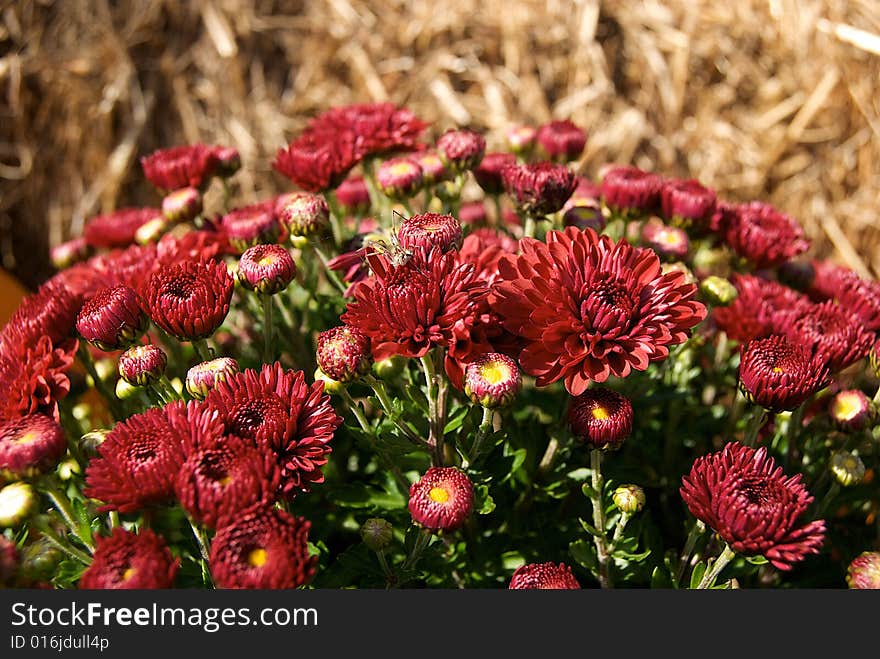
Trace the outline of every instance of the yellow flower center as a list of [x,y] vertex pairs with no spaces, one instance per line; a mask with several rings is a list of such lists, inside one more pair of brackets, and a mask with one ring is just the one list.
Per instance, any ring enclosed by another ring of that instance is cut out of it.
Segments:
[[773,367],[772,372],[777,374],[779,373],[783,373],[784,371],[783,369],[777,366],[775,367]]
[[390,166],[390,171],[394,176],[406,176],[415,173],[415,165],[411,163],[406,162],[396,163]]
[[266,267],[275,264],[276,260],[276,256],[272,254],[266,254],[257,261],[258,265],[262,267]]
[[127,581],[129,580],[135,575],[136,571],[133,567],[129,567],[123,572],[122,577],[123,581]]
[[481,374],[485,381],[492,385],[498,384],[511,377],[510,370],[508,366],[502,363],[491,363],[482,367]]
[[221,478],[217,481],[221,486],[225,486],[229,485],[232,481],[232,480],[231,476],[227,474]]
[[257,568],[261,567],[266,564],[267,558],[267,553],[265,549],[261,548],[258,548],[251,551],[248,556],[248,563],[252,566]]
[[594,419],[599,420],[604,420],[609,419],[610,415],[605,407],[597,406],[592,409],[591,412]]
[[843,394],[838,396],[834,402],[834,416],[839,419],[846,420],[850,420],[857,416],[862,408],[860,396],[852,395],[847,395]]
[[35,432],[31,431],[26,433],[15,439],[16,443],[21,444],[27,444],[35,442],[39,438],[39,434]]
[[429,498],[433,501],[437,503],[445,503],[449,500],[450,496],[448,490],[444,488],[440,487],[433,487],[429,492]]

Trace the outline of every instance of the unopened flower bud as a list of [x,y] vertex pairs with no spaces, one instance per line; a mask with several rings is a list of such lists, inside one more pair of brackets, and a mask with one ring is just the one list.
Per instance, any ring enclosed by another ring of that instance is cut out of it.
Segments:
[[428,151],[410,157],[417,162],[421,169],[423,186],[431,186],[449,179],[453,175],[436,152]]
[[348,326],[342,325],[320,333],[317,340],[316,357],[319,368],[331,378],[339,382],[350,382],[359,378],[370,372],[372,361],[369,338],[359,330]]
[[646,501],[646,497],[643,489],[637,485],[628,484],[617,487],[613,493],[612,498],[615,505],[624,513],[631,515],[636,513],[642,510]]
[[22,553],[20,569],[20,573],[25,579],[38,582],[47,581],[51,579],[59,564],[64,558],[64,554],[49,542],[44,536],[34,542],[27,544]]
[[145,386],[156,381],[164,374],[167,364],[167,358],[164,352],[157,346],[148,344],[134,346],[125,351],[119,358],[118,369],[119,374],[124,381],[131,385],[138,386]]
[[873,421],[875,415],[871,400],[861,390],[845,390],[834,395],[829,405],[829,413],[832,421],[836,428],[845,432],[856,432],[864,428]]
[[63,481],[68,481],[76,475],[81,474],[81,469],[78,462],[73,458],[67,458],[58,465],[57,471],[59,478]]
[[116,381],[115,390],[115,396],[120,400],[127,400],[138,394],[141,390],[140,386],[131,384],[121,377]]
[[407,199],[416,193],[422,185],[423,177],[421,166],[413,158],[402,157],[383,161],[376,172],[376,183],[383,194],[394,200],[403,200]]
[[84,237],[78,237],[58,245],[50,250],[50,258],[53,265],[58,269],[64,269],[69,267],[76,263],[81,261],[88,257],[91,251],[90,246]]
[[532,149],[536,140],[537,132],[535,128],[525,125],[515,125],[507,129],[505,135],[506,139],[511,151],[518,155],[524,155],[529,153]]
[[464,378],[464,389],[467,396],[474,402],[488,409],[503,407],[511,403],[521,389],[522,379],[519,369],[515,361],[506,355],[499,353],[488,353],[467,365]]
[[866,551],[861,554],[852,561],[848,567],[846,579],[848,585],[850,589],[863,589],[880,590],[880,552],[870,551]]
[[279,211],[279,220],[287,226],[291,237],[306,237],[319,236],[325,232],[329,225],[329,208],[325,199],[318,194],[306,193],[298,193],[289,197]]
[[142,224],[135,232],[134,238],[136,243],[140,245],[147,245],[158,242],[168,231],[171,227],[171,223],[163,216],[156,216]]
[[383,380],[391,380],[401,374],[407,360],[399,355],[395,355],[378,361],[373,364],[373,371],[376,376]]
[[98,449],[109,434],[111,430],[100,429],[96,429],[85,434],[80,438],[79,443],[80,449],[86,457],[90,459],[98,455]]
[[319,366],[314,373],[314,378],[315,382],[322,382],[324,387],[324,392],[328,394],[340,394],[345,388],[345,383],[335,380],[325,373],[324,373]]
[[738,295],[738,291],[732,283],[726,279],[718,276],[713,275],[703,279],[700,283],[700,291],[708,302],[716,306],[725,307],[731,305],[736,299]]
[[37,508],[38,498],[36,493],[31,485],[25,482],[14,482],[0,489],[0,528],[16,528],[29,518]]
[[837,482],[844,487],[855,485],[861,482],[865,475],[865,466],[859,456],[853,453],[841,450],[833,451],[830,461],[830,468]]
[[187,222],[196,218],[202,211],[202,199],[201,195],[197,189],[193,187],[186,187],[172,192],[165,196],[162,201],[162,213],[167,220],[172,223],[176,223]]
[[683,229],[672,226],[668,226],[657,220],[648,220],[642,227],[641,236],[644,243],[656,252],[662,258],[675,260],[684,258],[687,254],[689,249],[689,240],[687,234]]
[[869,360],[873,371],[876,377],[880,378],[880,338],[874,344],[869,354]]
[[241,157],[238,149],[231,147],[221,147],[214,150],[214,154],[217,162],[215,173],[221,178],[228,178],[236,173],[242,167]]
[[142,309],[138,295],[130,286],[120,285],[102,289],[84,304],[77,317],[76,328],[80,335],[99,349],[107,352],[126,347],[141,337],[148,327],[149,319]]
[[486,147],[486,139],[478,133],[468,130],[449,130],[438,138],[436,143],[439,156],[451,171],[460,172],[473,169],[480,163],[484,155]]
[[350,177],[342,182],[335,191],[337,201],[344,212],[354,215],[362,215],[369,211],[370,205],[369,189],[367,187],[363,177],[358,176],[356,177]]
[[238,281],[249,290],[273,295],[287,288],[296,275],[296,265],[288,250],[279,245],[270,245],[260,244],[247,249],[239,260],[237,274]]
[[364,544],[370,549],[374,551],[382,551],[390,545],[393,539],[393,527],[387,520],[380,518],[370,518],[364,522],[360,531]]
[[568,419],[571,430],[575,437],[594,448],[618,448],[632,431],[633,413],[632,405],[628,398],[617,392],[604,387],[591,387],[581,394],[570,399]]
[[233,358],[222,357],[196,364],[188,370],[185,383],[186,389],[194,398],[201,400],[218,384],[239,371],[238,363]]
[[602,213],[601,208],[598,203],[590,206],[584,205],[572,206],[565,211],[563,215],[563,222],[564,226],[573,226],[582,230],[588,228],[592,229],[598,233],[604,229],[606,224],[606,220]]

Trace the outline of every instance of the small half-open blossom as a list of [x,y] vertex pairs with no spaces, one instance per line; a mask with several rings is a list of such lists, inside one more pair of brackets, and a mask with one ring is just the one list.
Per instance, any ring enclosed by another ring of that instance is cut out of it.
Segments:
[[839,429],[846,432],[857,432],[873,421],[876,415],[872,402],[861,390],[851,389],[838,392],[832,398],[829,404],[829,414],[834,425]]
[[363,215],[369,210],[371,202],[368,189],[362,176],[352,176],[342,181],[335,191],[337,201],[345,212],[354,215]]
[[218,162],[216,149],[202,144],[193,144],[161,149],[141,158],[141,164],[146,178],[155,186],[161,190],[169,191],[189,187],[202,188],[215,172]]
[[16,529],[38,510],[39,498],[32,485],[23,481],[17,481],[4,486],[0,487],[0,529],[9,528]]
[[418,154],[411,155],[410,158],[416,161],[421,169],[423,186],[430,186],[448,180],[452,173],[437,153],[433,151],[426,151]]
[[780,570],[787,570],[810,555],[818,553],[825,537],[825,521],[817,520],[804,524],[798,520],[814,500],[803,484],[801,475],[786,477],[764,448],[756,449],[730,441],[721,451],[698,458],[687,476],[683,477],[680,493],[691,513],[711,528],[737,553],[747,556],[762,555]]
[[135,242],[139,245],[148,245],[159,242],[167,233],[172,227],[172,223],[165,216],[158,216],[141,225],[135,233]]
[[589,229],[581,231],[569,226],[563,231],[548,231],[546,243],[526,237],[520,241],[521,255],[502,255],[499,265],[500,278],[493,288],[492,308],[501,317],[504,328],[524,340],[525,347],[518,359],[524,372],[537,377],[537,384],[543,387],[562,378],[571,395],[583,394],[591,381],[604,382],[611,375],[626,377],[633,370],[645,370],[651,362],[666,359],[670,346],[687,341],[691,329],[705,317],[706,307],[696,299],[697,289],[682,272],[661,273],[660,260],[652,250],[634,247],[624,240],[615,243]]
[[613,491],[612,500],[621,512],[631,515],[641,511],[646,502],[646,497],[643,488],[637,485],[628,484],[619,486]]
[[220,588],[243,589],[291,589],[307,584],[315,573],[316,557],[309,556],[308,535],[311,524],[302,517],[296,517],[284,511],[264,505],[255,505],[228,518],[228,523],[219,528],[211,544],[209,566],[215,585]]
[[864,329],[859,319],[851,314],[847,309],[830,301],[817,304],[806,302],[784,311],[782,316],[783,332],[794,342],[810,347],[815,355],[824,362],[832,373],[840,371],[862,359],[868,354],[875,336]]
[[505,137],[508,145],[513,153],[524,155],[530,152],[534,145],[537,134],[536,128],[526,125],[512,125],[505,132]]
[[232,375],[239,372],[239,367],[236,360],[226,357],[222,357],[199,363],[190,368],[187,372],[185,385],[188,392],[195,398],[201,400],[205,398],[210,390],[214,388],[217,383],[221,382]]
[[601,186],[602,198],[606,205],[615,212],[625,215],[641,215],[651,212],[659,206],[660,192],[663,182],[662,177],[631,166],[611,167],[602,178]]
[[296,193],[288,196],[278,210],[279,219],[285,225],[291,236],[306,237],[319,236],[329,227],[329,207],[325,199],[320,195],[309,193]]
[[454,467],[431,467],[423,476],[410,486],[408,508],[414,522],[432,531],[451,531],[461,527],[473,511],[474,493],[472,482],[464,472]]
[[572,194],[577,183],[574,173],[565,165],[543,162],[523,165],[508,165],[502,169],[502,177],[505,190],[511,197],[520,213],[533,216],[545,216],[559,211]]
[[137,386],[145,386],[156,381],[164,374],[167,364],[167,357],[163,350],[157,346],[151,344],[133,346],[121,354],[118,362],[118,372],[122,379],[129,384]]
[[288,250],[280,245],[270,244],[260,244],[247,249],[239,260],[237,275],[239,281],[246,289],[263,293],[273,295],[287,288],[296,275],[296,265]]
[[409,198],[419,190],[422,184],[423,176],[421,167],[415,159],[407,157],[400,157],[383,161],[379,166],[376,173],[376,182],[381,192],[393,200],[404,200]]
[[466,368],[464,382],[466,395],[474,402],[490,409],[508,405],[518,394],[522,384],[521,374],[515,361],[506,355],[499,353],[488,353],[469,363]]
[[108,352],[129,346],[140,338],[148,327],[149,320],[142,309],[137,293],[130,286],[121,285],[101,290],[84,304],[77,318],[76,327],[81,336],[100,349]]
[[77,237],[60,244],[50,249],[50,259],[52,263],[56,268],[61,269],[67,268],[74,264],[87,258],[91,251],[91,247],[84,237]]
[[474,177],[479,185],[487,194],[496,195],[504,191],[504,184],[502,176],[502,171],[506,166],[516,165],[516,158],[513,154],[504,152],[491,152],[485,154],[479,165],[473,169]]
[[672,225],[687,229],[692,228],[699,230],[708,229],[710,221],[715,209],[716,201],[716,193],[693,179],[687,180],[670,179],[663,182],[660,191],[660,198],[663,215]]
[[580,584],[574,576],[570,567],[563,563],[556,564],[548,561],[548,563],[526,564],[516,569],[509,584],[508,589],[519,589],[558,590],[581,589]]
[[849,565],[847,570],[846,581],[850,589],[880,589],[880,552],[872,551],[865,551],[855,558]]
[[570,399],[568,409],[568,420],[572,433],[577,439],[597,448],[618,448],[632,432],[633,416],[632,404],[626,396],[605,387],[591,387],[581,394]]
[[864,463],[858,455],[844,450],[837,450],[833,452],[829,461],[829,468],[835,479],[841,486],[848,487],[860,483],[865,476],[866,470]]
[[216,174],[222,178],[228,178],[234,174],[241,168],[242,164],[240,153],[235,147],[214,147],[214,152],[217,163],[216,168]]
[[275,243],[279,238],[281,231],[279,220],[275,213],[274,202],[268,201],[234,209],[222,217],[221,226],[231,245],[240,253],[244,251],[249,247],[259,244]]
[[0,423],[0,474],[11,480],[33,477],[51,470],[56,466],[67,450],[67,442],[63,428],[54,419],[42,414],[33,414],[10,419]]
[[256,504],[272,505],[277,495],[280,473],[273,453],[266,445],[255,445],[234,437],[227,437],[214,443],[194,448],[180,469],[175,482],[175,492],[182,507],[197,522],[211,528],[220,526],[243,510]]
[[758,269],[773,268],[789,260],[808,249],[809,244],[800,225],[792,218],[782,213],[769,204],[755,201],[734,206],[723,229],[724,241],[739,256],[750,262]]
[[162,214],[168,221],[174,223],[187,222],[196,218],[202,211],[202,198],[199,190],[193,187],[186,187],[169,193],[162,199]]
[[687,233],[681,228],[666,225],[659,221],[648,220],[642,227],[641,237],[644,243],[662,257],[673,260],[679,260],[686,257],[689,249],[689,241]]
[[83,236],[89,245],[96,248],[105,248],[126,247],[134,243],[137,230],[145,223],[157,217],[162,217],[162,210],[155,208],[123,208],[111,213],[97,216],[87,221],[83,230]]
[[427,212],[404,219],[398,231],[398,239],[401,246],[405,248],[421,247],[426,248],[436,247],[443,251],[460,247],[462,240],[462,228],[460,223],[454,216]]
[[142,528],[136,533],[116,526],[109,537],[98,537],[92,562],[88,569],[84,572],[78,585],[79,589],[163,589],[172,587],[179,565],[179,559],[174,558],[162,538],[148,528]]
[[562,162],[575,161],[583,152],[587,138],[586,132],[569,120],[556,120],[540,126],[537,131],[536,139],[541,150],[549,159]]
[[117,424],[98,447],[98,457],[91,461],[86,471],[86,495],[103,502],[100,510],[117,510],[122,513],[137,511],[149,505],[165,503],[172,499],[175,478],[185,459],[184,445],[180,435],[171,424],[161,408],[151,408],[145,412],[134,415]]
[[468,130],[449,130],[437,139],[436,146],[440,157],[450,169],[456,172],[460,172],[472,169],[478,165],[482,159],[486,148],[486,142],[484,137],[478,133]]
[[774,412],[791,411],[798,407],[827,383],[828,369],[822,362],[811,354],[808,347],[794,343],[781,335],[773,335],[763,339],[755,339],[744,345],[741,350],[739,373],[739,387],[748,400]]
[[227,316],[234,286],[233,279],[224,263],[216,261],[199,262],[185,261],[162,267],[151,276],[142,293],[142,298],[147,302],[150,319],[164,331],[181,340],[193,340],[208,337],[216,330]]
[[337,382],[350,382],[369,373],[372,365],[372,356],[370,352],[370,339],[360,331],[347,325],[343,325],[326,330],[320,333],[317,340],[316,359],[321,371]]

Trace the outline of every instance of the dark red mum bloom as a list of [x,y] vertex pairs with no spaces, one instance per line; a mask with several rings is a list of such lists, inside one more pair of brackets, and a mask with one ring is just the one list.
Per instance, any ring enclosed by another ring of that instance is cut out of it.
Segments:
[[275,204],[274,199],[234,209],[222,217],[221,226],[230,243],[237,251],[242,252],[248,248],[257,244],[273,243],[277,241],[281,232],[281,225],[275,213]]
[[123,208],[111,213],[97,216],[92,218],[85,224],[83,236],[89,245],[96,248],[103,248],[126,247],[134,243],[137,230],[144,224],[158,217],[162,217],[162,209],[154,208]]
[[472,170],[476,181],[487,194],[496,195],[504,191],[504,184],[502,176],[502,170],[508,166],[512,166],[516,164],[516,158],[513,154],[504,152],[492,152],[485,155],[478,166]]
[[523,254],[502,256],[499,265],[500,279],[494,287],[493,307],[507,330],[523,338],[526,346],[519,358],[524,372],[535,376],[540,387],[564,378],[567,390],[574,396],[583,393],[592,381],[603,382],[611,375],[625,377],[633,370],[645,370],[651,362],[666,359],[670,346],[685,342],[690,332],[706,315],[706,307],[696,299],[697,289],[680,270],[662,274],[659,259],[651,250],[635,248],[623,239],[617,243],[588,229],[583,231],[570,227],[562,231],[548,231],[546,243],[526,237],[519,242]]
[[280,221],[285,225],[291,236],[320,236],[329,226],[330,214],[327,202],[323,196],[310,193],[291,193],[286,195],[283,201],[279,200],[276,208]]
[[76,291],[69,289],[61,273],[41,286],[36,293],[26,296],[0,333],[0,342],[5,342],[12,331],[16,334],[15,341],[23,340],[32,343],[44,335],[48,336],[53,344],[59,345],[72,335],[77,315],[82,305],[82,296]]
[[633,420],[633,408],[628,398],[619,393],[604,387],[593,387],[570,400],[568,410],[568,420],[573,434],[580,440],[596,448],[618,448],[631,433]]
[[809,245],[799,224],[792,218],[780,212],[772,206],[762,202],[754,201],[749,203],[735,206],[732,213],[728,215],[723,231],[724,240],[736,254],[750,262],[758,269],[773,268],[807,250]]
[[67,451],[67,442],[64,431],[58,423],[51,418],[42,414],[32,414],[0,422],[0,473],[13,480],[32,477],[46,472],[54,468]]
[[720,451],[697,459],[688,476],[683,477],[680,493],[691,513],[720,535],[733,551],[747,556],[762,555],[780,570],[787,570],[810,555],[818,552],[824,540],[825,522],[820,519],[801,526],[797,521],[814,499],[803,486],[801,474],[786,478],[782,471],[768,455],[765,448],[756,449],[731,441]]
[[454,467],[432,467],[417,481],[410,486],[408,508],[414,522],[432,531],[451,531],[459,528],[472,513],[474,500],[473,484],[465,473]]
[[880,552],[870,552],[866,551],[855,558],[848,567],[846,579],[849,589],[880,589]]
[[694,179],[686,180],[669,179],[663,182],[660,192],[660,196],[663,216],[674,225],[687,229],[692,227],[698,230],[707,230],[715,209],[717,197],[714,191],[704,186]]
[[101,288],[123,284],[128,285],[137,290],[145,283],[158,266],[156,244],[148,245],[132,245],[123,250],[113,250],[104,254],[98,254],[83,265],[84,272],[75,272],[78,266],[59,274],[68,275],[72,273],[76,275],[72,285],[79,289],[86,298],[98,292]]
[[341,382],[350,382],[369,373],[372,365],[372,356],[370,352],[370,339],[357,329],[344,325],[330,329],[320,333],[317,340],[316,357],[319,368],[332,379]]
[[427,125],[408,109],[396,106],[391,103],[366,103],[332,108],[308,123],[308,130],[325,135],[344,135],[353,141],[358,160],[365,157],[395,151],[408,151],[417,150],[421,146],[418,141]]
[[574,576],[570,567],[563,563],[556,564],[550,562],[537,564],[527,564],[520,567],[513,574],[508,589],[540,589],[555,590],[580,589],[580,585]]
[[454,216],[427,212],[404,219],[398,231],[398,239],[401,246],[405,248],[411,248],[420,247],[428,249],[436,247],[443,251],[460,247],[462,240],[462,228],[460,223]]
[[460,259],[465,262],[473,264],[476,270],[477,277],[485,281],[487,285],[492,286],[499,278],[499,263],[502,256],[506,254],[515,254],[518,249],[518,243],[508,235],[490,228],[482,228],[471,232],[464,240],[460,252]]
[[543,125],[538,128],[536,138],[539,145],[544,154],[552,160],[564,162],[576,160],[583,152],[587,138],[586,132],[569,120],[556,120]]
[[468,130],[452,130],[446,132],[437,139],[436,145],[439,155],[444,162],[452,171],[459,172],[472,169],[481,163],[486,147],[486,139],[478,133]]
[[257,245],[246,249],[239,262],[238,278],[242,285],[251,290],[263,293],[275,294],[287,288],[296,275],[296,265],[288,250],[280,245]]
[[334,412],[328,395],[324,393],[322,381],[309,386],[305,381],[303,372],[285,370],[278,362],[264,365],[259,372],[249,369],[229,377],[216,385],[205,398],[205,406],[216,411],[228,434],[270,446],[276,453],[282,474],[281,489],[285,496],[292,497],[299,490],[307,491],[312,483],[323,482],[322,466],[326,464],[331,449],[330,442],[342,419]]
[[880,332],[880,281],[868,281],[860,278],[853,271],[840,276],[837,287],[833,296],[839,305],[861,320],[865,329],[874,332]]
[[175,483],[175,491],[182,506],[194,520],[210,528],[221,526],[228,520],[250,506],[257,504],[271,505],[277,496],[280,474],[274,453],[266,445],[254,445],[234,437],[227,437],[212,444],[195,448],[181,468]]
[[408,199],[418,191],[422,185],[423,175],[421,167],[415,159],[407,157],[400,157],[383,161],[379,166],[376,173],[376,183],[382,193],[394,200],[401,200]]
[[147,305],[150,317],[161,329],[181,340],[193,340],[208,337],[218,328],[228,314],[234,283],[224,263],[213,261],[203,262],[186,261],[164,267],[153,274],[141,294]]
[[318,192],[338,186],[361,157],[357,150],[353,136],[349,134],[319,134],[307,131],[294,140],[285,148],[279,150],[273,163],[273,168],[303,189],[312,192]]
[[123,380],[132,385],[143,386],[155,382],[164,374],[167,364],[167,357],[160,347],[150,344],[134,346],[125,351],[118,359],[118,371]]
[[146,178],[155,186],[161,190],[170,191],[188,187],[199,188],[205,185],[218,167],[218,156],[216,148],[202,144],[194,144],[161,149],[141,158],[141,164]]
[[230,244],[228,236],[221,225],[206,221],[203,229],[195,230],[190,230],[182,235],[167,234],[161,238],[155,248],[156,259],[160,265],[167,265],[181,261],[198,261],[219,260],[224,256],[239,253]]
[[575,174],[567,166],[546,162],[530,164],[505,166],[502,170],[502,177],[505,190],[512,198],[521,214],[536,216],[545,216],[559,211],[571,196],[577,184]]
[[316,557],[310,557],[307,542],[311,524],[302,517],[295,517],[281,510],[257,504],[228,519],[229,523],[219,529],[212,542],[209,565],[215,585],[220,588],[247,589],[291,589],[307,584],[315,573]]
[[364,178],[360,176],[354,176],[346,179],[338,186],[335,192],[338,202],[345,212],[356,215],[360,215],[366,213],[370,207],[370,200],[369,191],[364,181]]
[[0,380],[4,385],[0,390],[0,419],[40,412],[52,415],[56,414],[55,403],[66,396],[70,389],[70,381],[67,374],[73,365],[78,345],[76,340],[68,339],[54,346],[49,336],[31,337],[29,329],[10,323],[4,330],[0,344]]
[[793,308],[790,313],[786,314],[783,332],[793,342],[811,347],[814,354],[827,366],[832,374],[844,369],[867,356],[874,339],[874,335],[864,330],[860,320],[849,313],[847,309],[830,301],[817,304],[805,302]]
[[163,539],[148,528],[143,528],[137,534],[117,526],[110,536],[97,538],[93,561],[89,568],[84,572],[78,585],[78,589],[163,589],[172,587],[179,565],[179,559],[174,559]]
[[98,447],[98,457],[92,460],[86,471],[86,495],[104,502],[100,510],[117,510],[122,513],[137,511],[149,505],[165,503],[173,497],[175,478],[185,459],[184,444],[181,434],[172,426],[164,411],[159,408],[152,408],[142,413],[134,415],[117,424]]
[[774,412],[796,409],[812,395],[827,383],[828,371],[822,360],[811,354],[809,347],[794,343],[779,335],[773,335],[767,338],[753,340],[742,346],[739,370],[739,387],[750,401]]
[[81,336],[101,350],[108,352],[127,347],[138,340],[146,330],[150,322],[142,309],[136,292],[130,286],[120,285],[101,290],[84,304],[77,318],[77,330]]
[[770,335],[783,332],[788,312],[808,302],[805,296],[777,282],[752,275],[733,274],[732,281],[738,294],[733,303],[726,307],[713,307],[712,316],[717,326],[726,332],[731,339],[744,343],[755,338],[763,338]]
[[602,197],[606,205],[613,210],[624,215],[639,215],[648,213],[659,206],[660,192],[664,180],[658,175],[644,171],[635,167],[612,167],[602,179],[601,186]]

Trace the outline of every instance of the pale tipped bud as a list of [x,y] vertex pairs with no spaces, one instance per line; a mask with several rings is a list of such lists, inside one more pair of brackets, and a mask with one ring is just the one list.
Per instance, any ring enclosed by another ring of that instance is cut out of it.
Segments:
[[842,450],[837,450],[832,454],[829,465],[832,473],[839,484],[844,487],[848,487],[860,483],[864,477],[866,469],[864,464],[858,455]]
[[364,522],[360,531],[364,544],[370,549],[374,551],[382,551],[390,545],[393,539],[393,527],[387,520],[380,518],[370,518]]
[[38,497],[32,486],[25,482],[19,481],[7,485],[0,490],[0,528],[17,528],[35,512],[38,504]]
[[634,514],[642,510],[646,502],[646,497],[643,489],[637,485],[630,484],[617,487],[612,495],[612,499],[615,505],[624,513],[630,515]]
[[715,275],[704,278],[700,283],[700,290],[707,301],[716,306],[725,307],[730,305],[737,299],[738,293],[736,288],[731,282],[724,278]]
[[196,218],[202,211],[202,199],[201,195],[197,189],[193,187],[186,187],[172,192],[165,196],[162,201],[162,213],[167,220],[172,223],[176,223],[187,222]]

